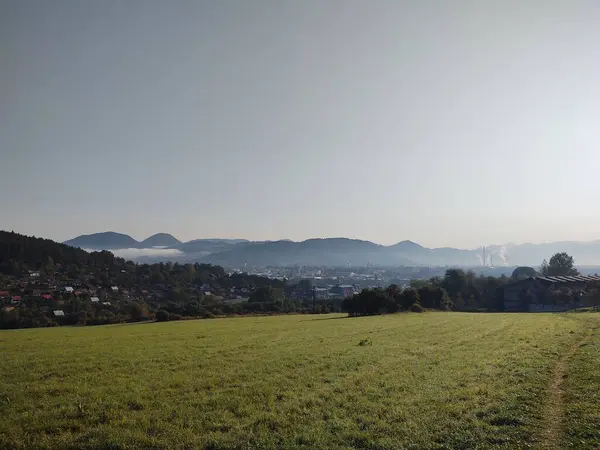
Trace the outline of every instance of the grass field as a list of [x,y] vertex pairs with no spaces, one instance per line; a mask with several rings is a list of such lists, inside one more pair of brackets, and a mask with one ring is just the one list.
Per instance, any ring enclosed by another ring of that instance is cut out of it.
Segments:
[[600,381],[600,315],[590,313],[570,314],[497,314],[429,313],[350,318],[332,315],[241,318],[98,327],[0,331],[0,448],[110,449],[115,448],[181,449],[186,448],[363,448],[367,449],[494,448],[594,448],[600,441],[598,404]]

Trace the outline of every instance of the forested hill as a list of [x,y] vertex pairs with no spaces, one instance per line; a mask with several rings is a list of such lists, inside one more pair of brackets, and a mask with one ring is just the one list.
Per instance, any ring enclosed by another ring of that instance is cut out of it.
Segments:
[[89,253],[81,249],[46,239],[22,235],[14,232],[0,231],[0,268],[12,263],[16,263],[27,266],[30,269],[38,269],[50,260],[54,263],[58,263],[66,265],[76,264],[77,265],[105,265],[114,262],[115,258],[113,254],[107,251]]
[[[181,264],[175,263],[139,264],[116,257],[109,251],[89,252],[49,240],[26,236],[11,232],[0,231],[0,328],[41,327],[59,325],[107,324],[155,319],[162,320],[185,317],[209,317],[215,315],[240,314],[281,310],[283,295],[285,285],[283,281],[245,274],[227,274],[222,267],[206,264]],[[253,294],[259,302],[246,302]],[[296,311],[296,304],[289,303],[293,307]]]

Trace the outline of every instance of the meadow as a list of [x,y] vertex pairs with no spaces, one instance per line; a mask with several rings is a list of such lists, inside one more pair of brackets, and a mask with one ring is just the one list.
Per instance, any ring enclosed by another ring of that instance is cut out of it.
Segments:
[[0,331],[0,448],[120,449],[274,448],[338,449],[595,448],[600,441],[598,403],[600,348],[600,315],[590,313],[556,314],[501,314],[434,312],[350,318],[339,315],[303,315],[201,320],[161,323]]

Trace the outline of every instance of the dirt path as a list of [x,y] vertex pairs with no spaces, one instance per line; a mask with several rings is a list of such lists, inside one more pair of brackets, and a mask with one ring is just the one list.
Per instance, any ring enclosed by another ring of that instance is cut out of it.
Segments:
[[568,363],[578,350],[581,345],[589,338],[592,330],[588,330],[583,337],[571,346],[563,355],[558,362],[554,369],[550,383],[548,387],[548,398],[544,410],[544,415],[545,423],[539,438],[538,449],[561,449],[562,422],[564,411],[563,399],[564,395],[563,384],[567,374]]

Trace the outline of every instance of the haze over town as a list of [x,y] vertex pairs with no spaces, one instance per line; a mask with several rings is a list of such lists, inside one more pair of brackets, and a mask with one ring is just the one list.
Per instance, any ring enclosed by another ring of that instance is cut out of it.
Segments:
[[599,239],[600,211],[593,207],[598,196],[600,89],[600,10],[594,2],[483,2],[455,1],[450,4],[348,0],[342,8],[334,1],[170,2],[147,0],[88,2],[57,0],[51,2],[9,1],[0,4],[1,105],[0,109],[1,191],[2,228],[64,241],[81,234],[110,230],[128,233],[138,240],[161,230],[184,240],[221,237],[266,240],[343,236],[389,245],[408,239],[429,247],[476,248],[486,244]]

